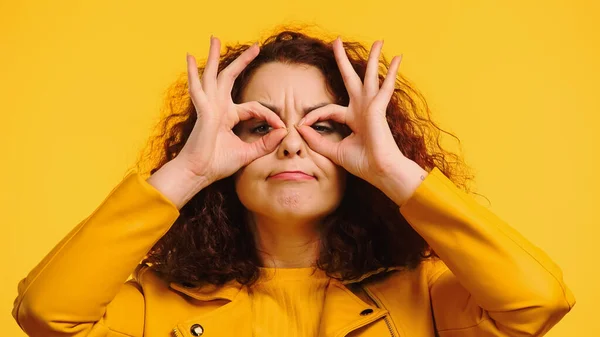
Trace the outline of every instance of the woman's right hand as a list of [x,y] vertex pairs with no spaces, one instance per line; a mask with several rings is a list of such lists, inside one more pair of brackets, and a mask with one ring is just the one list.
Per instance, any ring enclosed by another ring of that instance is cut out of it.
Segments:
[[[255,44],[250,47],[217,75],[220,55],[220,40],[212,36],[207,64],[200,80],[198,74],[198,69],[195,58],[191,55],[187,54],[187,68],[189,92],[197,114],[197,120],[191,133],[184,146],[176,158],[189,172],[205,181],[209,184],[231,175],[241,168],[256,159],[273,151],[287,133],[285,125],[274,112],[255,101],[235,105],[231,96],[234,81],[241,72],[259,54],[259,46]],[[247,143],[240,139],[232,130],[237,123],[251,118],[255,118],[264,120],[275,129],[254,142]]]

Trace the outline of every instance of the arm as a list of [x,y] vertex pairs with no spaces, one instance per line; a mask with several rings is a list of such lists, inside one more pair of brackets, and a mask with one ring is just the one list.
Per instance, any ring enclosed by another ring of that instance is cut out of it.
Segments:
[[434,317],[440,336],[450,337],[503,336],[541,336],[559,321],[575,305],[575,298],[564,282],[560,268],[540,249],[532,244],[516,231],[453,184],[438,168],[434,168],[406,202],[401,205],[400,212],[416,231],[424,238],[440,257],[442,261],[433,262],[430,272],[430,292]]
[[[143,296],[134,281],[124,283],[148,251],[169,229],[179,215],[178,207],[155,187],[145,180],[134,170],[130,170],[125,177],[110,193],[95,211],[75,227],[18,285],[18,295],[14,302],[12,314],[22,329],[31,336],[142,336],[144,305]],[[164,183],[170,179],[175,182],[183,176],[175,164],[171,161],[153,175],[156,186],[196,186],[191,183]],[[178,192],[172,189],[169,194],[173,196],[194,194],[182,189]],[[126,309],[127,316],[120,315]],[[126,320],[118,319],[126,316]]]

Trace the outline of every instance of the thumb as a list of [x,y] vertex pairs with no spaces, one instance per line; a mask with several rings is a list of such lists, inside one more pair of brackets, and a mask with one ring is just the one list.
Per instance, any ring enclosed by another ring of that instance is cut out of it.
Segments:
[[286,136],[288,132],[286,128],[277,128],[267,134],[259,139],[249,144],[249,147],[247,155],[248,160],[245,165],[258,158],[274,151],[281,141]]
[[298,131],[308,144],[310,148],[326,157],[334,162],[335,164],[340,165],[337,155],[338,147],[338,143],[332,142],[321,135],[311,127],[307,125],[303,125],[299,127],[295,126]]

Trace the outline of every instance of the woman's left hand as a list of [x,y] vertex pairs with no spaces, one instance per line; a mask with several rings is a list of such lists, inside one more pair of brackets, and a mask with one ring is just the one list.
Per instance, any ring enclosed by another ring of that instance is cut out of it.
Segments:
[[[387,75],[380,89],[378,76],[379,56],[384,41],[376,41],[371,48],[366,70],[364,84],[350,63],[340,39],[333,41],[334,54],[349,96],[349,103],[347,107],[334,104],[328,104],[309,113],[295,127],[312,149],[328,158],[354,175],[363,179],[381,190],[400,206],[410,197],[427,174],[418,164],[404,156],[396,144],[386,119],[386,109],[393,93],[401,57],[395,56],[391,61]],[[338,142],[333,142],[323,137],[309,126],[316,122],[329,119],[346,125],[353,131],[349,136]]]

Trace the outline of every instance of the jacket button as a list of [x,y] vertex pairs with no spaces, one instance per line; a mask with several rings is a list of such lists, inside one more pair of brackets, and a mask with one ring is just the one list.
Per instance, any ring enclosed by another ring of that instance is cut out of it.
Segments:
[[359,314],[362,316],[366,316],[374,312],[373,311],[372,309],[366,309],[364,310]]
[[201,336],[204,332],[204,331],[203,327],[199,324],[194,324],[190,329],[191,334],[194,336]]

